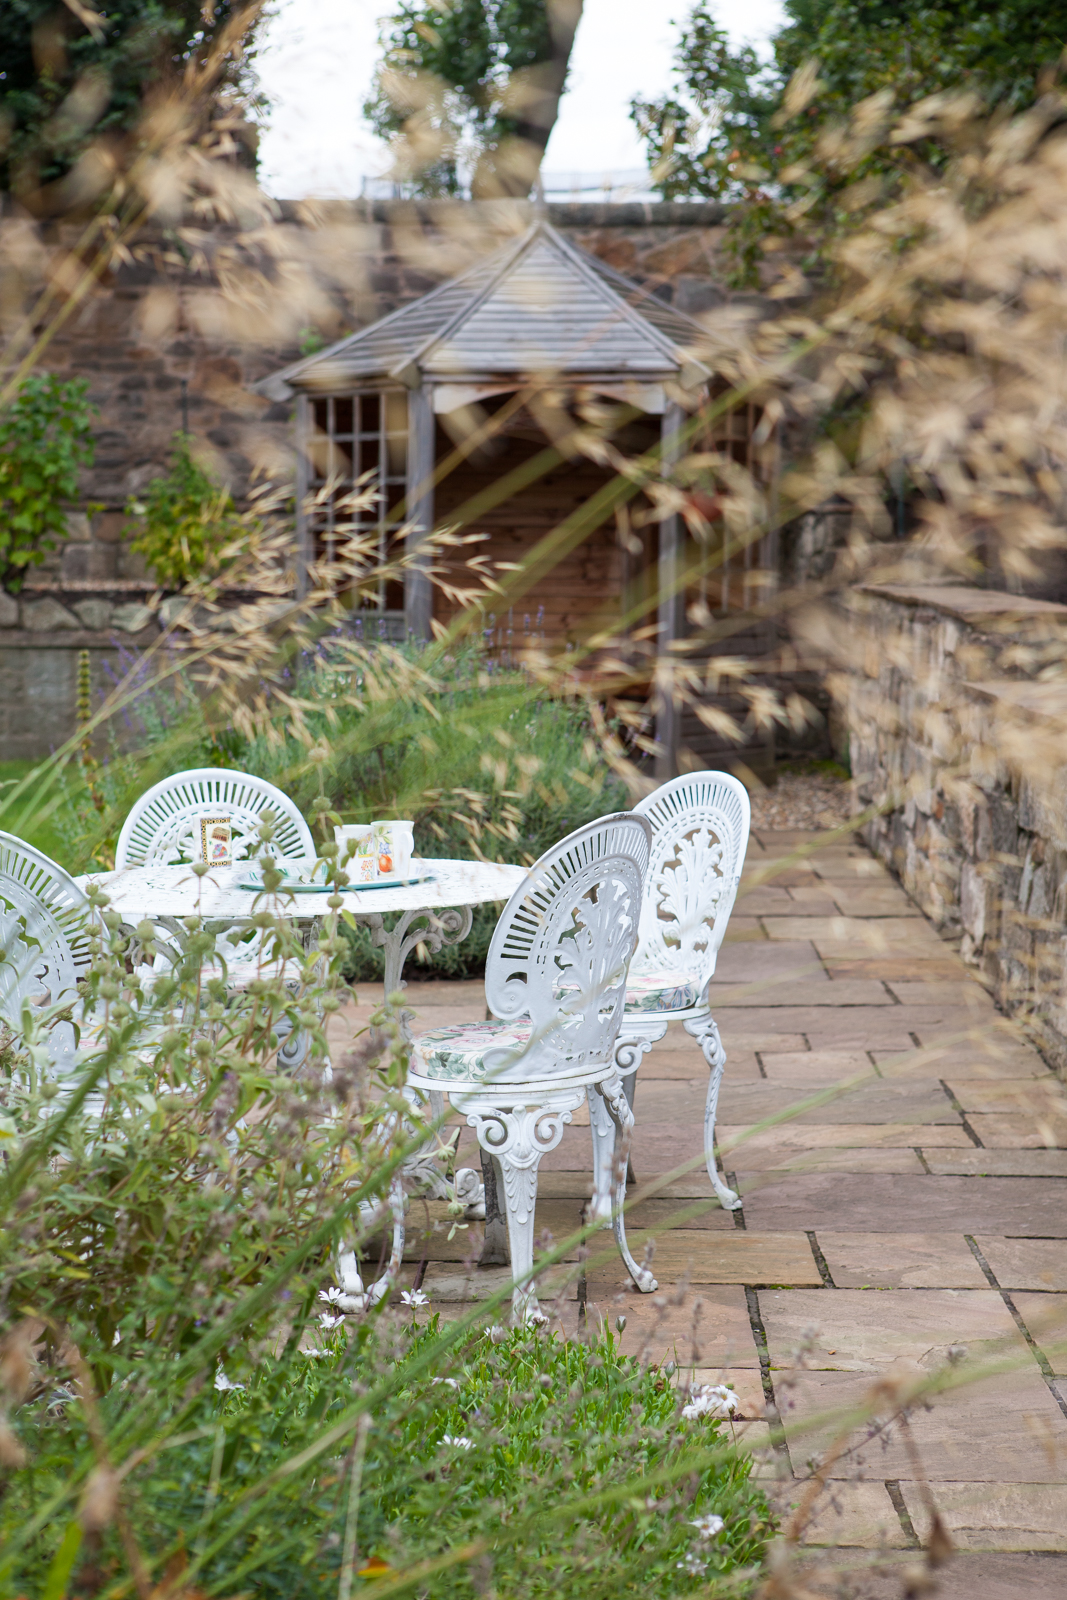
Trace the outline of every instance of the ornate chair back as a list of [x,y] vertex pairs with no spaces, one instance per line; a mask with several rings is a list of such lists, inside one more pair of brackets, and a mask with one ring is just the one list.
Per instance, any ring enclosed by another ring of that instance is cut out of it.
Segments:
[[[77,999],[77,982],[91,964],[88,936],[89,907],[84,895],[64,869],[43,854],[7,832],[0,832],[0,1018],[18,1028],[24,1004],[41,1009]],[[73,1057],[74,1037],[71,1023],[57,1023],[52,1031],[51,1051],[58,1066]]]
[[662,969],[694,977],[701,1004],[714,969],[736,894],[747,847],[750,825],[750,802],[744,785],[730,774],[702,770],[668,781],[633,808],[652,825],[652,842],[634,966]]
[[253,858],[260,849],[258,829],[267,810],[273,814],[276,829],[272,847],[274,855],[289,859],[311,859],[317,854],[309,827],[290,798],[275,786],[253,775],[213,768],[184,770],[155,784],[134,805],[121,830],[116,849],[116,868],[199,860],[199,825],[201,817],[227,817],[232,827],[232,850],[234,861]]
[[573,1077],[611,1058],[624,1009],[628,965],[637,942],[639,917],[652,834],[648,821],[631,811],[604,816],[574,831],[542,856],[508,902],[494,932],[486,964],[486,998],[491,1011],[499,1019],[529,1018],[534,1026],[530,1042],[519,1057],[501,1049],[498,1062],[485,1058],[493,1083]]

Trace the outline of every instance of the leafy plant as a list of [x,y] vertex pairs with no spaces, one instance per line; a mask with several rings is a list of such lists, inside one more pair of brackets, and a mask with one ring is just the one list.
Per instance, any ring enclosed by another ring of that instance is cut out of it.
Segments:
[[87,379],[62,380],[56,374],[35,374],[26,379],[11,407],[0,416],[0,584],[15,594],[21,588],[27,566],[38,565],[66,534],[67,507],[77,493],[80,467],[93,463],[95,448],[90,425],[96,409],[86,398],[89,386]]
[[[102,134],[114,140],[134,128],[143,115],[145,90],[158,89],[178,63],[218,42],[241,7],[232,0],[206,6],[199,0],[109,0],[105,29],[91,6],[55,6],[51,0],[10,0],[2,7],[5,73],[0,89],[0,115],[10,131],[0,171],[0,188],[23,194],[68,172],[91,140]],[[227,66],[224,81],[236,89],[250,90],[249,51]],[[250,45],[257,18],[251,12],[246,25]]]
[[[785,21],[773,38],[770,62],[746,45],[735,50],[706,0],[699,0],[681,26],[676,49],[674,89],[658,100],[635,99],[630,111],[646,141],[655,186],[666,199],[703,195],[733,202],[726,243],[736,285],[756,285],[768,238],[816,239],[849,229],[921,168],[941,170],[953,154],[952,142],[933,132],[917,143],[892,142],[890,129],[902,107],[947,91],[969,89],[988,107],[1017,112],[1049,88],[1067,36],[1066,0],[1035,7],[1029,0],[1003,0],[993,8],[983,0],[907,0],[785,0]],[[838,161],[841,130],[850,126],[863,140],[862,160]],[[1050,105],[1049,121],[1063,115]]]
[[192,455],[188,436],[178,433],[174,438],[170,471],[150,481],[143,492],[127,502],[127,514],[137,530],[129,548],[144,556],[161,586],[178,590],[200,576],[212,576],[226,567],[230,546],[242,536],[243,527],[229,490],[216,484]]

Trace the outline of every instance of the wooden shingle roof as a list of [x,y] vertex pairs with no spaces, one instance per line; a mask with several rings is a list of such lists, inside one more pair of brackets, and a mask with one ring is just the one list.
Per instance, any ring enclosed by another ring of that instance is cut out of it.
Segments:
[[700,325],[568,241],[546,221],[538,220],[519,238],[426,295],[326,349],[285,368],[256,386],[272,399],[283,399],[295,392],[339,392],[373,380],[394,380],[416,387],[421,383],[518,377],[547,372],[577,379],[681,380],[687,386],[707,380],[709,370],[691,354],[703,336]]

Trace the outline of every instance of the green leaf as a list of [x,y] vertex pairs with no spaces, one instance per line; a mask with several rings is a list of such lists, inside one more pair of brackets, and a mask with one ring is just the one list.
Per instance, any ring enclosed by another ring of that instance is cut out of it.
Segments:
[[64,1600],[72,1570],[82,1542],[82,1527],[76,1519],[69,1523],[49,1569],[41,1595],[41,1600]]

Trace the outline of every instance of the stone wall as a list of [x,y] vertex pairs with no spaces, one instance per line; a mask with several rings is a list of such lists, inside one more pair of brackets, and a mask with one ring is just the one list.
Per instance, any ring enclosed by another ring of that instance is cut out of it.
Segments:
[[[165,469],[173,434],[186,425],[239,499],[257,472],[284,478],[292,472],[290,409],[250,393],[251,384],[299,355],[310,331],[327,344],[423,294],[526,227],[532,211],[520,203],[394,203],[390,202],[281,202],[271,226],[220,226],[141,236],[130,263],[120,267],[50,345],[44,365],[63,376],[87,376],[97,413],[95,465],[82,477],[83,506],[99,506],[91,517],[76,509],[70,518],[70,538],[29,576],[19,601],[0,595],[0,683],[6,688],[0,726],[4,758],[36,758],[62,742],[73,731],[75,652],[87,646],[101,658],[123,640],[137,644],[155,633],[142,608],[152,588],[141,559],[128,550],[124,533],[126,500]],[[550,205],[548,217],[580,245],[691,315],[757,298],[727,290],[720,252],[725,212],[713,203]]]
[[964,958],[981,971],[1003,1009],[1031,1023],[1061,1074],[1067,1075],[1067,675],[1067,605],[960,587],[886,587],[853,591],[837,615],[812,616],[808,629],[833,664],[830,683],[848,731],[856,810],[879,808],[860,830],[875,853],[897,873],[906,889],[947,938],[959,938]]

